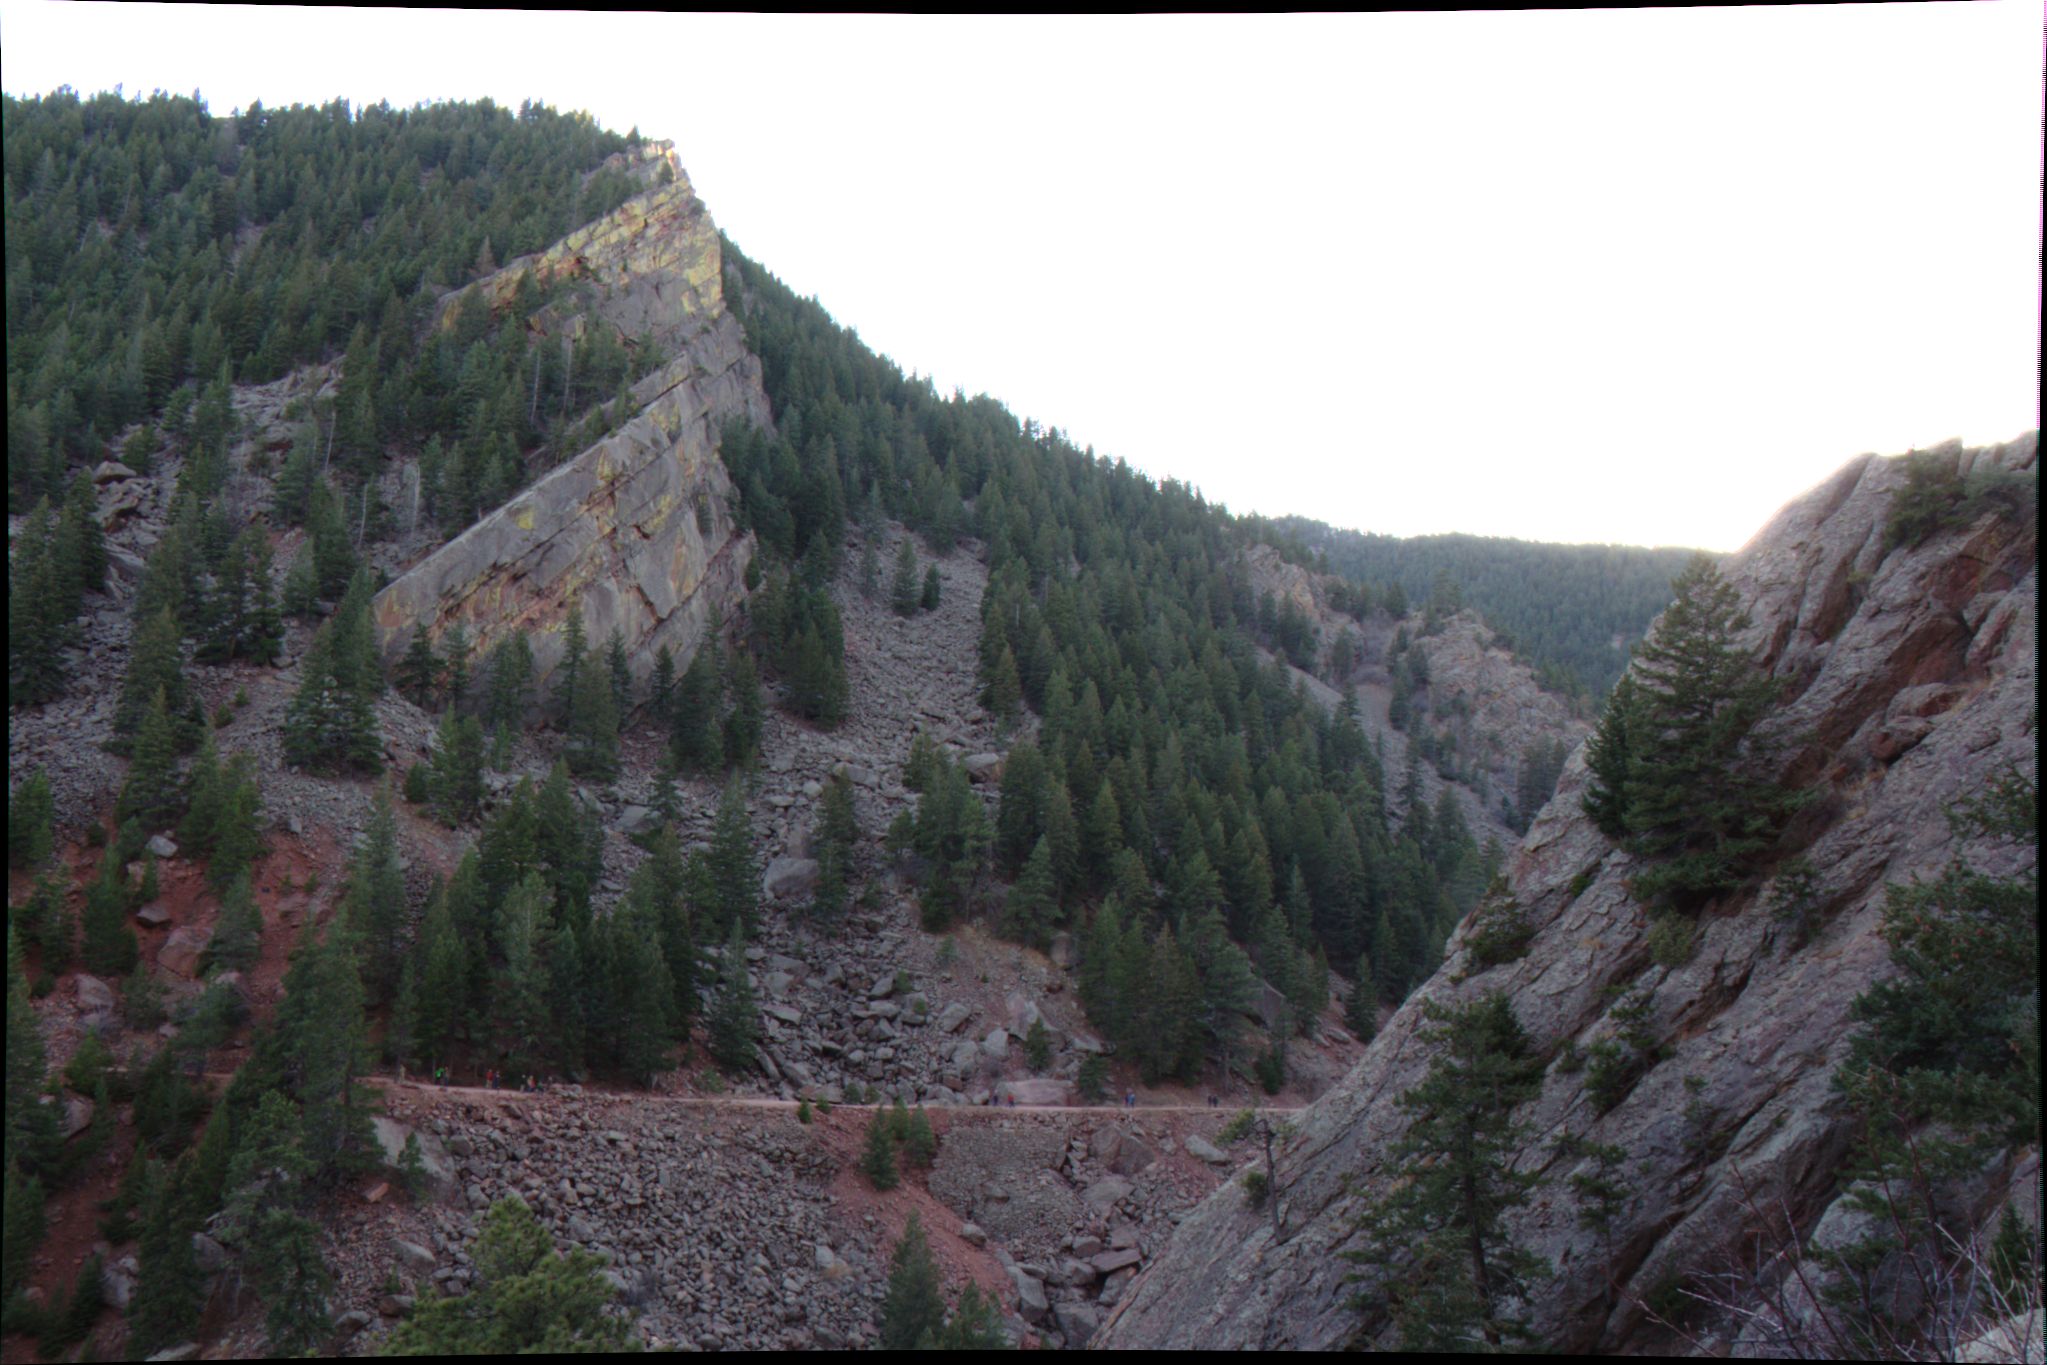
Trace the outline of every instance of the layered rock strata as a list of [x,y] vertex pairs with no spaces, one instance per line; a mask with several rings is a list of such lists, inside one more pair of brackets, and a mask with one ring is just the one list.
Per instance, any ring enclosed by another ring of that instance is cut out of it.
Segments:
[[539,326],[608,325],[630,339],[653,342],[675,357],[634,386],[635,416],[414,566],[377,596],[374,613],[386,663],[396,663],[420,623],[436,641],[459,622],[481,655],[516,629],[528,632],[541,685],[560,660],[568,607],[579,600],[593,650],[619,630],[636,678],[644,680],[661,645],[684,667],[714,624],[743,598],[742,580],[753,542],[733,524],[735,493],[717,453],[720,433],[735,417],[766,427],[771,419],[758,360],[747,351],[740,323],[724,309],[719,235],[664,143],[636,165],[655,185],[543,253],[523,258],[462,293],[497,308],[511,298],[522,278],[588,280],[603,286],[585,313],[537,316]]
[[[1756,1235],[1794,1246],[1839,1210],[1840,1164],[1853,1133],[1830,1088],[1854,1028],[1850,1002],[1891,969],[1879,926],[1886,885],[1934,875],[1959,853],[1999,876],[2033,861],[2030,849],[1960,843],[1942,811],[2011,766],[2035,774],[2037,524],[2032,512],[1990,512],[1912,548],[1886,548],[1886,525],[1904,462],[1865,456],[1789,507],[1724,567],[1754,622],[1745,641],[1785,688],[1783,775],[1818,794],[1777,854],[1802,853],[1817,875],[1811,940],[1801,946],[1773,908],[1773,880],[1708,909],[1689,962],[1669,968],[1651,960],[1648,917],[1626,888],[1638,865],[1581,814],[1588,776],[1581,747],[1511,862],[1510,888],[1536,932],[1523,958],[1481,971],[1464,948],[1471,920],[1451,940],[1442,970],[1403,1005],[1347,1079],[1304,1114],[1278,1159],[1278,1219],[1226,1186],[1192,1213],[1092,1344],[1128,1348],[1330,1348],[1361,1340],[1384,1344],[1386,1325],[1359,1317],[1347,1279],[1362,1201],[1383,1191],[1393,1147],[1409,1124],[1396,1099],[1423,1079],[1430,1051],[1417,1038],[1427,1001],[1453,1006],[1500,989],[1550,1064],[1539,1096],[1516,1115],[1535,1136],[1519,1163],[1547,1183],[1510,1225],[1513,1237],[1556,1270],[1528,1307],[1537,1340],[1562,1351],[1673,1349],[1686,1344],[1660,1332],[1644,1307],[1676,1286],[1732,1272]],[[1665,1053],[1613,1109],[1598,1114],[1570,1057],[1616,1032],[1615,1000],[1638,991],[1651,1003],[1646,1023]],[[1625,1149],[1631,1194],[1607,1242],[1580,1223],[1569,1177],[1592,1169],[1556,1146],[1566,1134]],[[2034,469],[2037,433],[1991,450],[1937,452],[1962,472]],[[1980,1182],[1978,1216],[1987,1216],[2030,1154],[2017,1152]],[[1726,1322],[1714,1351],[1760,1349]],[[1762,1229],[1756,1210],[1780,1211],[1796,1231]]]

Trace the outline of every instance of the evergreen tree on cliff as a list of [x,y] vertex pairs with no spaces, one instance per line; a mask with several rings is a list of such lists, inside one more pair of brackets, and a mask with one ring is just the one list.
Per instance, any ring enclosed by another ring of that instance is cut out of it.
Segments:
[[1800,802],[1800,794],[1758,775],[1769,756],[1759,726],[1775,700],[1776,685],[1735,641],[1750,624],[1735,590],[1702,553],[1673,581],[1674,601],[1636,652],[1630,686],[1620,686],[1587,750],[1594,778],[1584,806],[1604,830],[1625,829],[1624,847],[1652,863],[1634,879],[1641,900],[1691,910],[1736,886]]
[[1511,1242],[1501,1225],[1507,1212],[1526,1205],[1538,1175],[1513,1169],[1529,1137],[1526,1127],[1513,1121],[1513,1110],[1537,1094],[1543,1067],[1504,994],[1494,992],[1460,1009],[1424,1004],[1431,1027],[1417,1035],[1436,1050],[1426,1078],[1397,1102],[1415,1121],[1394,1149],[1393,1188],[1368,1210],[1361,1223],[1366,1249],[1345,1256],[1377,1270],[1353,1276],[1369,1286],[1354,1302],[1373,1321],[1389,1318],[1399,1329],[1402,1348],[1420,1351],[1495,1350],[1528,1340],[1526,1326],[1510,1314],[1549,1267]]

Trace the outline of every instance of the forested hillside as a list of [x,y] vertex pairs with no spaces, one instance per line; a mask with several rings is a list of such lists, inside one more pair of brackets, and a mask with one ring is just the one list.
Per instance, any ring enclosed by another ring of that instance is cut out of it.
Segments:
[[[527,357],[516,336],[486,339],[481,316],[446,338],[420,336],[435,296],[607,212],[641,187],[623,171],[598,168],[636,141],[540,106],[439,105],[410,110],[335,104],[214,116],[193,99],[159,95],[145,101],[63,94],[4,102],[9,509],[23,511],[39,496],[62,498],[69,468],[116,455],[146,469],[160,435],[189,451],[201,495],[218,486],[229,384],[262,382],[346,350],[348,377],[320,451],[350,485],[378,474],[391,447],[416,449],[438,435],[462,496],[489,506],[525,480],[516,463],[558,423],[614,390],[628,363],[623,355]],[[126,430],[124,449],[110,453],[107,442]]]
[[[418,1158],[372,1125],[374,1071],[550,1075],[635,1098],[657,1090],[964,1103],[1022,1083],[1098,1100],[1107,1084],[1311,1094],[1421,981],[1498,868],[1447,787],[1425,799],[1416,762],[1390,776],[1355,703],[1316,701],[1283,662],[1323,658],[1314,625],[1256,589],[1246,552],[1270,531],[1019,419],[992,397],[939,396],[718,237],[668,150],[541,107],[293,108],[214,118],[194,99],[5,101],[10,539],[10,695],[7,1330],[64,1350],[99,1321],[103,1238],[131,1352],[190,1340],[228,1266],[261,1300],[265,1349],[294,1352],[329,1340],[329,1302],[356,1291],[332,1219],[379,1172],[424,1191]],[[591,607],[631,596],[642,656]],[[48,1209],[63,1278],[35,1263]],[[634,477],[689,468],[632,505]],[[948,954],[984,951],[971,986]],[[949,1037],[981,1011],[980,1039]]]
[[1328,964],[1359,970],[1382,997],[1398,999],[1433,967],[1437,945],[1490,875],[1456,807],[1392,809],[1380,765],[1353,715],[1331,714],[1295,692],[1279,664],[1258,662],[1259,606],[1239,557],[1247,532],[1184,485],[1153,482],[1018,419],[989,397],[940,399],[729,246],[751,345],[763,359],[779,433],[728,435],[725,456],[766,549],[824,580],[848,519],[900,518],[940,552],[965,533],[981,539],[989,572],[979,657],[985,704],[1008,722],[1036,722],[1010,752],[994,826],[987,829],[961,775],[939,756],[914,777],[924,797],[914,821],[891,835],[919,864],[927,929],[971,912],[984,856],[1013,887],[998,913],[1001,933],[1040,945],[1063,927],[1085,936],[1083,993],[1099,1026],[1143,1057],[1148,1075],[1190,1074],[1233,1055],[1240,1010],[1255,997],[1255,972],[1280,989],[1303,1026],[1326,1000]]
[[1405,604],[1475,607],[1510,647],[1539,668],[1545,685],[1564,693],[1583,691],[1601,697],[1625,668],[1628,650],[1671,599],[1670,584],[1692,552],[1686,549],[1566,545],[1457,534],[1403,538],[1340,529],[1302,517],[1283,517],[1265,523],[1273,543],[1294,556],[1354,581],[1381,604],[1391,598]]

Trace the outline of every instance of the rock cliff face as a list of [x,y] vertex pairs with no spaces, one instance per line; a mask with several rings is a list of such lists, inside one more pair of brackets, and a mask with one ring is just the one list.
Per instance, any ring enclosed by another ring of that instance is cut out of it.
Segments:
[[[1674,969],[1652,963],[1645,915],[1623,886],[1635,866],[1580,813],[1587,777],[1582,747],[1510,863],[1511,890],[1537,932],[1523,958],[1480,972],[1463,946],[1470,921],[1451,940],[1442,970],[1398,1011],[1348,1078],[1303,1115],[1278,1162],[1279,1225],[1227,1185],[1190,1215],[1093,1344],[1137,1348],[1331,1348],[1380,1332],[1345,1305],[1360,1201],[1382,1188],[1390,1148],[1408,1126],[1394,1100],[1421,1080],[1429,1059],[1416,1037],[1423,1000],[1454,1004],[1503,989],[1538,1047],[1557,1058],[1616,1032],[1611,1005],[1622,990],[1647,993],[1649,1026],[1669,1054],[1603,1117],[1587,1101],[1583,1074],[1552,1063],[1538,1097],[1516,1116],[1537,1136],[1522,1161],[1548,1180],[1512,1231],[1557,1271],[1531,1304],[1537,1340],[1556,1350],[1650,1350],[1678,1345],[1647,1319],[1641,1301],[1684,1276],[1728,1272],[1756,1223],[1743,1206],[1787,1211],[1803,1238],[1827,1215],[1851,1132],[1830,1102],[1830,1079],[1851,1035],[1850,1001],[1888,970],[1888,950],[1877,933],[1886,884],[1937,872],[1960,848],[1941,812],[2009,764],[2035,773],[2037,532],[2033,515],[1989,514],[1910,549],[1884,550],[1886,514],[1904,479],[1903,462],[1864,457],[1791,506],[1724,567],[1754,621],[1747,643],[1785,686],[1787,731],[1801,737],[1784,771],[1821,794],[1780,851],[1802,851],[1818,875],[1819,929],[1798,949],[1771,910],[1771,883],[1707,913],[1692,960]],[[1615,1226],[1611,1266],[1598,1236],[1579,1226],[1568,1178],[1581,1167],[1552,1146],[1567,1133],[1626,1148],[1634,1194]],[[1963,468],[2033,469],[2038,434],[1989,450],[1943,452]],[[1971,849],[1984,870],[2003,874],[2030,852]],[[1999,1197],[2017,1159],[1984,1183],[1984,1206]]]
[[[1415,697],[1409,729],[1454,737],[1463,780],[1447,784],[1462,793],[1466,817],[1476,837],[1510,845],[1518,837],[1508,824],[1506,807],[1517,791],[1524,754],[1536,740],[1557,740],[1574,749],[1590,733],[1591,723],[1573,714],[1569,702],[1539,686],[1534,669],[1502,645],[1476,612],[1464,610],[1444,618],[1431,635],[1420,634],[1421,616],[1406,621],[1411,647],[1426,660],[1429,682]],[[1348,631],[1358,644],[1358,662],[1344,684],[1354,693],[1367,735],[1383,737],[1387,785],[1397,789],[1404,779],[1410,735],[1388,723],[1392,689],[1387,658],[1400,623],[1379,612],[1361,622],[1329,608],[1328,578],[1285,561],[1274,547],[1260,544],[1245,552],[1253,588],[1292,604],[1318,628],[1325,652],[1338,633]],[[1334,707],[1342,694],[1319,679],[1299,674],[1312,692]],[[1443,783],[1431,764],[1423,763],[1424,798],[1433,801]]]
[[734,493],[716,449],[725,422],[742,417],[765,427],[771,420],[758,360],[746,350],[741,325],[723,306],[721,254],[716,230],[666,144],[657,144],[630,165],[651,187],[543,253],[519,259],[443,303],[441,318],[452,318],[457,297],[502,307],[524,278],[591,283],[587,306],[552,303],[534,316],[536,328],[569,335],[586,326],[607,325],[632,342],[657,344],[673,358],[634,386],[639,412],[612,434],[549,472],[522,493],[400,576],[376,598],[375,615],[387,664],[401,656],[418,622],[437,640],[459,621],[481,654],[516,629],[528,632],[541,682],[559,661],[567,608],[580,598],[587,637],[597,649],[615,627],[623,635],[636,677],[644,679],[663,643],[683,668],[710,627],[739,601],[752,540],[735,528],[728,505]]

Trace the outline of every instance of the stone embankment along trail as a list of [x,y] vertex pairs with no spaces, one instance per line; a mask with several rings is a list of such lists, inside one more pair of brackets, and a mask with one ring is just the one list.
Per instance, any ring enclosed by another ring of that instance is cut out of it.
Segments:
[[[531,1092],[508,1088],[443,1085],[408,1080],[401,1083],[384,1077],[363,1077],[360,1083],[379,1089],[453,1097],[485,1097],[541,1102],[553,1098],[623,1101],[634,1104],[664,1104],[707,1109],[742,1108],[794,1111],[803,1101],[751,1096],[689,1096],[644,1092],[595,1090]],[[1051,1114],[1125,1115],[1208,1114],[1228,1112],[1226,1106],[1188,1105],[1085,1105],[1057,1106],[1020,1104],[1014,1107],[987,1105],[932,1105],[948,1115],[998,1115]],[[1260,1108],[1262,1114],[1291,1115],[1303,1112],[1301,1108]],[[844,1102],[831,1105],[833,1109],[887,1107]],[[208,1080],[228,1081],[232,1073],[208,1073]]]

